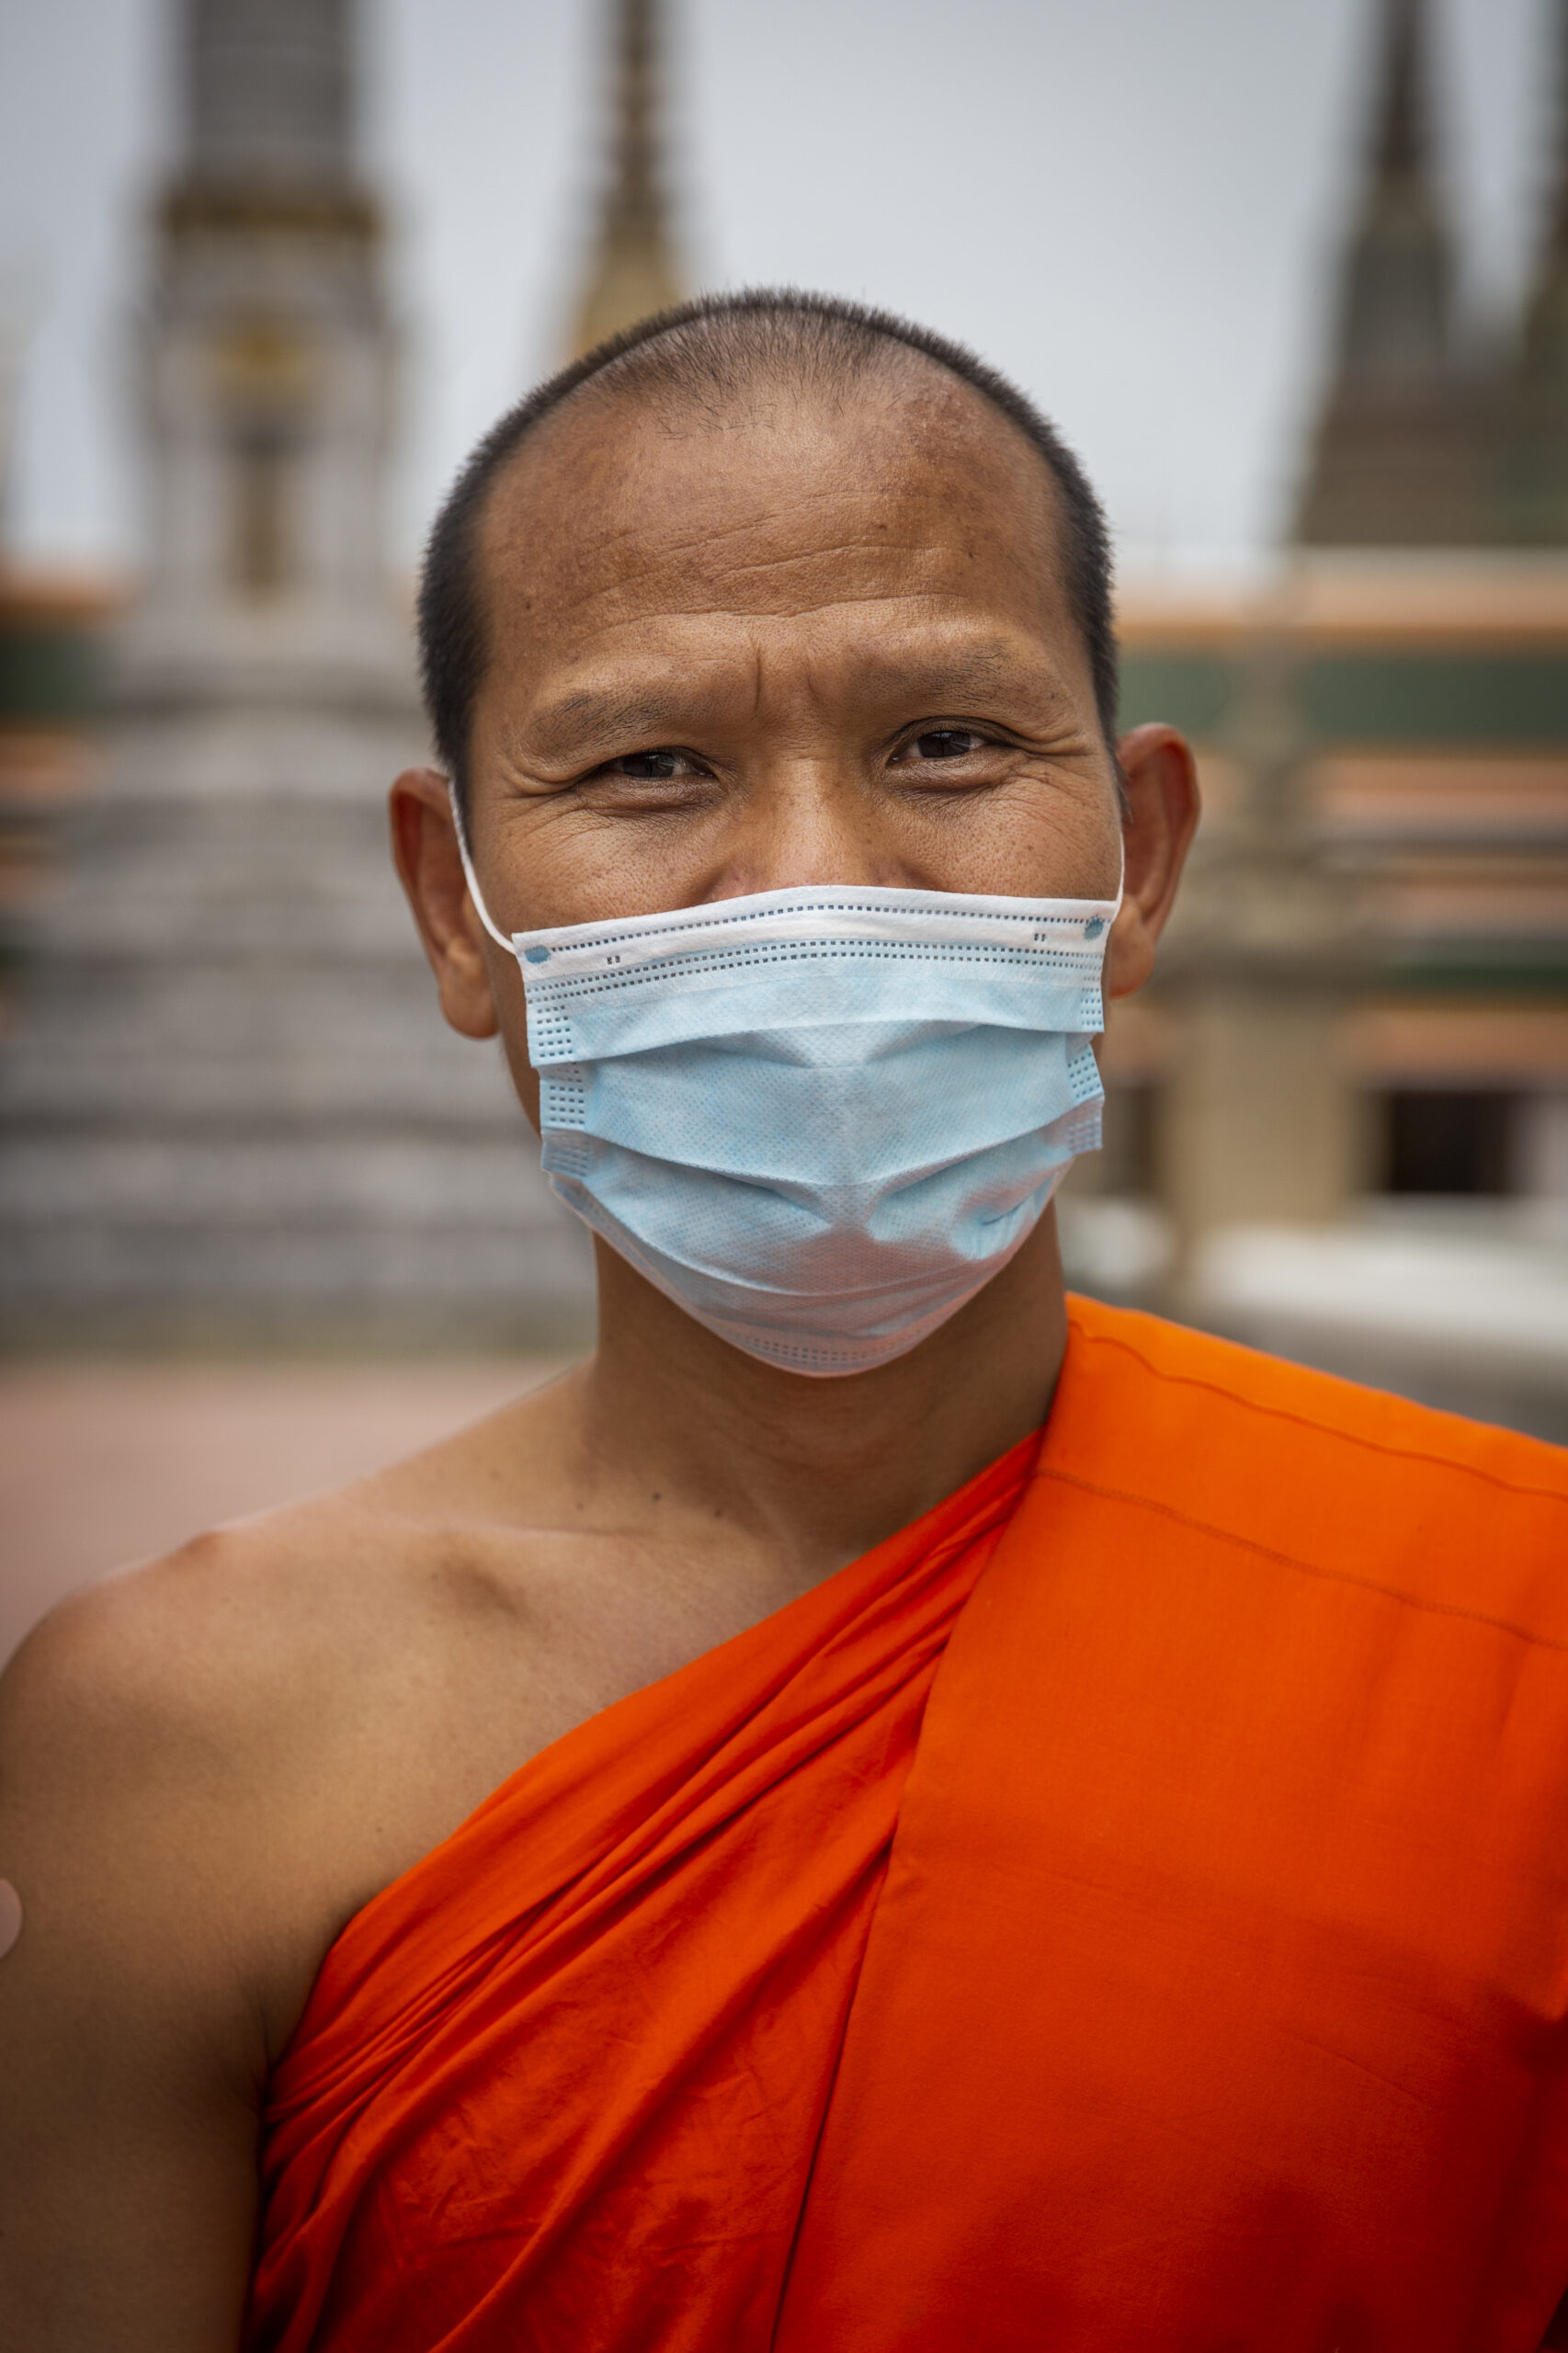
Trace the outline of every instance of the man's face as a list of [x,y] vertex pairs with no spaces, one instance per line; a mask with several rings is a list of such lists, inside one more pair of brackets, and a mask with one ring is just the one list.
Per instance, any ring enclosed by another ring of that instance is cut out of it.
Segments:
[[496,488],[480,537],[490,654],[472,736],[472,820],[477,869],[492,912],[506,931],[631,915],[787,886],[862,883],[1027,896],[1112,897],[1118,886],[1119,835],[1113,762],[1098,729],[1086,654],[1060,587],[1054,484],[1020,436],[971,391],[915,367],[855,389],[841,408],[777,393],[715,417],[684,410],[665,420],[624,400],[588,399],[557,415]]
[[[491,915],[507,932],[636,915],[769,890],[839,882],[1028,897],[1110,898],[1126,852],[1126,896],[1108,944],[1107,989],[1123,995],[1147,979],[1198,813],[1191,753],[1168,726],[1142,726],[1119,745],[1131,811],[1123,831],[1114,767],[1097,723],[1086,653],[1060,586],[1055,485],[1031,448],[986,402],[940,371],[914,362],[835,406],[778,394],[727,412],[671,415],[592,392],[558,412],[494,488],[479,539],[489,656],[471,732],[470,815],[477,872]],[[394,850],[453,1026],[471,1038],[502,1031],[520,1097],[533,1114],[539,1082],[528,1061],[523,986],[514,961],[491,946],[467,897],[442,777],[411,770],[392,790]]]

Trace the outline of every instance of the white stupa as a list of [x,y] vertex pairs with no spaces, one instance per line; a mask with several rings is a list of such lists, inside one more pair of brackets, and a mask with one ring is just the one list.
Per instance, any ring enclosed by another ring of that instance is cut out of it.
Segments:
[[550,1200],[496,1049],[468,1046],[446,1030],[385,847],[385,790],[398,767],[426,756],[410,631],[383,548],[383,505],[395,410],[396,345],[382,289],[382,225],[354,165],[349,0],[185,0],[186,154],[160,210],[155,281],[142,327],[139,387],[152,510],[151,565],[119,646],[107,785],[60,844],[62,881],[44,912],[20,1022],[0,1066],[0,1308],[28,1336],[412,1333],[477,1338],[538,1335],[583,1316],[588,1260],[574,1222]]

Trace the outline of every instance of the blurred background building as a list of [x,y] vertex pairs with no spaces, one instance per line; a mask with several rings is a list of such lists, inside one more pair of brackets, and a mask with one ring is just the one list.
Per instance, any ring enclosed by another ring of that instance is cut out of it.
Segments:
[[[370,30],[339,0],[173,0],[184,103],[178,164],[158,203],[135,392],[154,519],[150,564],[127,608],[93,582],[10,578],[0,610],[0,835],[11,1033],[1,1065],[0,1302],[23,1340],[506,1340],[568,1329],[585,1313],[586,1254],[534,1178],[498,1064],[444,1032],[385,859],[381,801],[390,774],[421,751],[403,579],[385,551],[384,509],[398,427],[400,350],[385,292],[389,232],[353,131]],[[1218,585],[1129,556],[1121,589],[1126,722],[1169,718],[1198,743],[1209,813],[1158,985],[1112,1017],[1107,1152],[1076,1172],[1062,1221],[1074,1279],[1423,1396],[1568,1438],[1568,0],[1542,0],[1558,99],[1526,298],[1506,334],[1478,335],[1464,312],[1438,85],[1444,18],[1420,0],[1358,0],[1367,34],[1358,181],[1337,275],[1321,412],[1299,448],[1288,540],[1270,563]],[[687,101],[657,0],[608,0],[599,62],[608,131],[549,357],[562,357],[686,290],[667,166]],[[871,109],[897,178],[889,204],[915,202],[927,129],[950,167],[937,51],[931,120]],[[762,88],[753,134],[767,170],[798,169],[799,121],[768,119]]]
[[[392,775],[426,756],[405,606],[386,550],[387,477],[398,410],[398,353],[383,291],[381,210],[359,172],[355,142],[356,48],[347,0],[186,0],[180,13],[184,153],[157,209],[153,284],[141,323],[134,381],[153,524],[150,565],[127,613],[109,636],[103,778],[58,835],[58,887],[44,893],[24,942],[15,1037],[0,1068],[0,1303],[15,1336],[46,1339],[509,1336],[582,1318],[587,1255],[519,1148],[517,1107],[497,1054],[469,1051],[445,1028],[386,853],[385,791]],[[55,602],[12,624],[12,659],[31,662],[17,690],[45,697],[81,620]],[[13,817],[28,814],[26,775],[12,779]]]
[[1114,1017],[1105,1056],[1113,1085],[1109,1148],[1067,1217],[1080,1279],[1165,1305],[1265,1345],[1462,1410],[1568,1437],[1568,6],[1555,10],[1556,133],[1534,273],[1516,331],[1491,351],[1466,347],[1455,317],[1456,259],[1434,139],[1432,25],[1421,0],[1382,0],[1363,183],[1341,271],[1333,373],[1303,472],[1292,545],[1264,592],[1229,604],[1124,592],[1125,721],[1174,720],[1199,744],[1208,813],[1155,989]]

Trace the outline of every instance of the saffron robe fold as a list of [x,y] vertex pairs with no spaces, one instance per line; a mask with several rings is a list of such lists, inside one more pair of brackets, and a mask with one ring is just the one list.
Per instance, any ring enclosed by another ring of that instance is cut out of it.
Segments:
[[581,1727],[523,1768],[446,1843],[366,1907],[333,1947],[270,2091],[250,2353],[987,2353],[1046,2346],[1054,2353],[1534,2353],[1568,2284],[1568,1455],[1078,1300],[1044,1442],[1018,1448],[940,1507],[775,1617]]

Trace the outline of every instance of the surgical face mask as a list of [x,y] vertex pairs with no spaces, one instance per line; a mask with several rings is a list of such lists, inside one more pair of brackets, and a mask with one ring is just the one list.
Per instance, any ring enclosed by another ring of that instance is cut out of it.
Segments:
[[557,1196],[650,1280],[709,1329],[753,1356],[801,1375],[834,1376],[866,1370],[913,1348],[990,1280],[1027,1240],[1075,1154],[1099,1145],[1102,1090],[1090,1040],[1103,1027],[1100,979],[1107,934],[1119,903],[971,896],[918,890],[833,886],[778,891],[646,916],[504,935],[489,917],[462,845],[469,891],[491,935],[518,961],[526,990],[529,1057],[540,1074],[543,1165]]

